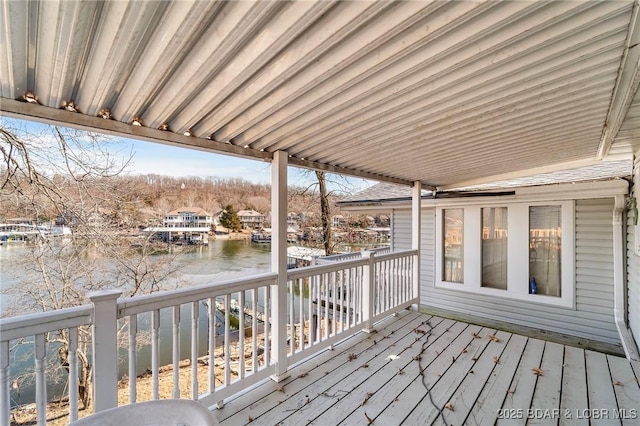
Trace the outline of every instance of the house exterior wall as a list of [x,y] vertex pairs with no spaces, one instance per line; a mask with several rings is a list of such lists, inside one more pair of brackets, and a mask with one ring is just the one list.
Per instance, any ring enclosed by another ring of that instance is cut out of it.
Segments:
[[[540,303],[531,303],[511,298],[446,289],[435,285],[436,242],[435,222],[436,208],[423,208],[422,215],[421,262],[421,305],[499,321],[542,329],[613,344],[621,343],[614,323],[613,306],[613,231],[612,226],[613,198],[576,200],[574,213],[575,221],[575,308],[547,305]],[[411,248],[411,213],[409,209],[395,209],[393,213],[392,236],[394,250]]]
[[[640,343],[640,256],[635,245],[640,243],[640,222],[636,227],[632,222],[633,214],[631,211],[631,204],[627,216],[627,263],[626,267],[628,288],[628,319],[629,327],[636,343]],[[636,156],[634,170],[634,179],[632,191],[632,196],[636,197],[636,200],[640,201],[640,152]],[[636,207],[640,208],[640,202],[638,202]]]

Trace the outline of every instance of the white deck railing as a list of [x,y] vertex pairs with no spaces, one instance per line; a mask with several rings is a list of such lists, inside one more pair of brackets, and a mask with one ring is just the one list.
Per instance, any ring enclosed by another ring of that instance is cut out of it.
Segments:
[[[413,266],[418,252],[411,250],[380,255],[364,252],[362,258],[287,271],[287,286],[283,289],[276,288],[277,274],[271,273],[220,283],[119,300],[117,290],[91,296],[92,305],[0,320],[0,424],[9,424],[11,413],[11,342],[27,339],[35,340],[36,407],[38,424],[46,424],[47,380],[45,370],[48,333],[68,332],[70,336],[69,363],[69,384],[77,383],[78,363],[76,353],[77,329],[92,324],[93,341],[94,409],[98,411],[117,405],[118,362],[128,362],[128,399],[130,403],[140,401],[137,377],[141,366],[150,366],[151,378],[150,399],[183,397],[188,390],[188,397],[209,407],[273,374],[278,361],[288,365],[320,351],[362,329],[372,329],[374,321],[418,302],[418,295],[414,293]],[[171,395],[160,395],[161,327],[170,332],[171,369]],[[275,327],[285,327],[288,345],[285,359],[276,360],[271,339]],[[78,387],[69,385],[68,390],[70,421],[78,418]],[[278,291],[286,291],[287,303],[283,312],[272,312],[272,301]],[[181,326],[185,321],[190,349],[186,358],[181,352]],[[179,370],[184,367],[184,360],[188,358],[189,380],[180,380]],[[138,349],[142,342],[152,348],[145,360]],[[118,339],[118,334],[125,335],[127,339]]]

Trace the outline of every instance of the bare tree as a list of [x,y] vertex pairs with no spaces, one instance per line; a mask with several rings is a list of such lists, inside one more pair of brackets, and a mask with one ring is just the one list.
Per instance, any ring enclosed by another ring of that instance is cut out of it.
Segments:
[[[131,196],[129,187],[116,179],[128,164],[128,160],[118,162],[107,145],[112,142],[95,134],[48,126],[38,133],[17,122],[2,118],[0,122],[0,150],[3,156],[0,172],[0,202],[18,205],[28,216],[58,221],[73,228],[73,233],[62,238],[38,238],[30,246],[30,251],[14,269],[18,272],[15,285],[1,290],[10,300],[4,315],[29,312],[46,311],[87,304],[86,294],[93,290],[117,287],[123,290],[125,296],[155,292],[175,271],[174,256],[151,256],[159,250],[148,237],[132,239],[129,233],[139,207]],[[90,405],[91,371],[89,352],[91,334],[89,329],[80,327],[79,331],[78,356],[80,363],[79,394],[85,409]],[[47,340],[58,348],[59,362],[51,366],[58,371],[68,370],[69,335],[64,330],[47,334]]]
[[[298,188],[293,188],[291,191],[292,196],[297,197],[307,195],[311,195],[314,202],[319,204],[320,212],[320,220],[322,239],[322,245],[327,256],[334,253],[337,245],[332,232],[332,205],[335,201],[338,194],[350,193],[354,190],[352,182],[343,176],[337,175],[329,175],[322,171],[315,170],[313,173],[313,181],[304,187]],[[311,171],[301,171],[304,180],[311,180]],[[335,189],[329,189],[330,185]]]

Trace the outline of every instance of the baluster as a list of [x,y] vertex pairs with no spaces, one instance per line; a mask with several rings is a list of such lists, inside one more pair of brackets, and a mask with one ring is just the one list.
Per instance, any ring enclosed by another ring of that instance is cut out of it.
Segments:
[[258,369],[257,353],[258,351],[258,339],[257,341],[258,333],[258,306],[257,302],[258,296],[258,289],[254,288],[251,293],[252,297],[252,374],[256,373]]
[[309,296],[307,301],[308,305],[308,312],[309,334],[309,346],[313,346],[315,339],[315,327],[313,306],[313,302],[315,298],[314,284],[314,277],[308,277],[309,292]]
[[388,308],[389,297],[390,265],[388,261],[384,261],[380,264],[383,270],[383,289],[381,297],[381,305],[379,313],[385,312]]
[[71,327],[68,332],[69,340],[68,356],[69,366],[68,380],[69,384],[69,421],[72,422],[78,419],[78,358],[77,354],[78,338],[78,331],[77,327]]
[[337,323],[337,318],[338,306],[340,302],[339,296],[337,292],[337,281],[338,275],[335,271],[331,273],[331,284],[333,299],[333,311],[332,316],[333,320],[331,326],[332,324],[332,335],[335,335],[337,331],[336,325]]
[[192,387],[191,398],[197,402],[199,393],[198,386],[198,377],[197,373],[198,367],[198,336],[199,314],[199,302],[197,301],[192,302],[192,330],[191,337],[191,365]]
[[363,266],[362,277],[363,275],[362,284],[362,320],[366,322],[365,332],[374,332],[373,323],[373,318],[376,312],[376,306],[377,292],[375,286],[377,265],[374,260],[374,254],[369,251],[364,251],[362,254],[363,258],[367,259],[367,264]]
[[327,274],[323,274],[323,280],[325,291],[325,335],[328,339],[330,335],[330,303],[331,299],[330,290],[330,280],[328,272]]
[[346,294],[346,307],[345,314],[346,312],[345,325],[345,330],[348,330],[351,326],[351,317],[353,301],[352,299],[353,295],[352,281],[353,275],[353,268],[348,268],[345,272],[345,280],[346,286],[345,290]]
[[230,294],[225,294],[225,326],[224,351],[224,375],[225,385],[227,386],[231,383],[230,358],[230,352],[231,348],[230,339]]
[[391,309],[396,306],[396,297],[397,287],[396,289],[397,281],[397,259],[393,259],[389,261],[390,265],[390,289],[389,287],[390,294],[390,304],[389,308]]
[[340,278],[340,283],[339,287],[341,298],[341,303],[339,312],[340,324],[340,331],[343,332],[345,328],[345,309],[348,311],[349,302],[346,290],[346,286],[345,286],[347,270],[343,270],[339,272]]
[[287,281],[287,286],[289,294],[288,308],[289,308],[288,322],[289,328],[288,332],[289,346],[289,352],[292,356],[295,351],[295,333],[294,310],[294,290],[292,281]]
[[404,279],[403,296],[403,303],[409,300],[408,296],[410,292],[410,276],[411,266],[410,268],[411,259],[407,257],[403,257],[403,275]]
[[159,338],[160,316],[160,310],[158,309],[152,311],[152,325],[151,329],[152,351],[152,399],[155,400],[159,399]]
[[180,377],[180,365],[179,367],[180,359],[180,324],[181,320],[180,309],[180,305],[172,306],[172,354],[173,376],[173,383],[172,398],[176,399],[180,397],[180,385],[179,381]]
[[46,349],[45,334],[39,334],[35,336],[35,364],[36,386],[36,405],[37,425],[46,425],[46,416],[47,400],[45,366],[46,368]]
[[398,279],[398,291],[397,289],[398,297],[397,304],[404,303],[404,296],[405,276],[404,272],[405,262],[405,257],[401,257],[403,258],[398,259],[398,267],[397,271]]
[[299,306],[299,347],[302,351],[305,347],[305,330],[304,299],[303,294],[304,296],[304,279],[302,278],[297,279],[299,291],[299,300],[298,298]]
[[318,341],[320,342],[324,340],[324,331],[327,329],[324,325],[326,317],[324,313],[327,307],[328,289],[326,285],[327,274],[322,274],[318,275]]
[[239,293],[239,345],[239,378],[242,379],[245,377],[245,365],[244,352],[245,338],[244,334],[245,330],[245,317],[244,313],[245,301],[245,295],[244,290]]
[[271,362],[270,345],[270,321],[271,315],[270,311],[271,307],[271,286],[263,286],[265,296],[264,301],[264,341],[264,352],[265,356],[264,358],[265,366],[269,366]]
[[9,358],[10,354],[9,345],[9,341],[2,341],[0,344],[0,420],[1,424],[10,424],[10,367]]
[[131,404],[136,403],[137,399],[137,327],[137,315],[134,314],[129,316],[129,346],[128,350],[129,356],[129,364],[128,368],[129,374],[129,403]]
[[399,269],[398,271],[400,279],[399,286],[399,290],[398,303],[403,303],[406,301],[405,296],[406,280],[406,276],[405,272],[406,268],[406,257],[399,258]]
[[216,313],[215,298],[209,298],[208,301],[208,372],[208,391],[213,394],[215,390],[215,334],[217,321],[216,320]]

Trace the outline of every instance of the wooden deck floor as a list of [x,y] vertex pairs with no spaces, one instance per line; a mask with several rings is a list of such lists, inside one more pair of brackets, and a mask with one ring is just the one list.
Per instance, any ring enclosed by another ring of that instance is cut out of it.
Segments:
[[329,425],[422,425],[549,424],[640,425],[640,363],[631,363],[621,358],[446,319],[406,311],[379,324],[375,334],[361,333],[302,363],[291,370],[291,377],[280,383],[268,381],[229,402],[214,413],[222,425],[299,425],[306,424]]

